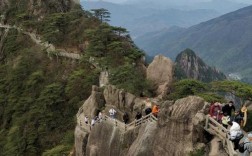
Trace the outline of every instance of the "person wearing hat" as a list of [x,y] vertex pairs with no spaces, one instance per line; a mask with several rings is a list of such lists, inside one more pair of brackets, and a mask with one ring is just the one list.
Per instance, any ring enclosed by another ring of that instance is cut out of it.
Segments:
[[250,154],[252,151],[252,133],[249,133],[248,136],[244,141],[244,150],[245,150],[243,154],[241,155],[244,156],[250,156]]

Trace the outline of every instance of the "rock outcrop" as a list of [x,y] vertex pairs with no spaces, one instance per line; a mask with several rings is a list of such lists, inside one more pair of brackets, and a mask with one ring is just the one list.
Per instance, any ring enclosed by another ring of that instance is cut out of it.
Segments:
[[189,154],[189,152],[195,150],[196,148],[200,148],[204,147],[204,142],[206,141],[204,135],[204,131],[201,124],[205,119],[204,109],[205,103],[203,99],[195,96],[189,96],[191,97],[184,98],[177,101],[175,103],[167,101],[162,104],[160,115],[157,126],[153,123],[142,126],[139,130],[136,138],[130,147],[128,151],[128,155],[135,156],[139,155],[154,156],[167,155],[180,156],[184,156]]
[[198,97],[190,96],[185,98],[177,100],[172,106],[167,105],[163,105],[161,109],[159,121],[159,128],[156,133],[156,136],[154,141],[153,146],[154,155],[158,156],[159,155],[168,155],[181,156],[188,155],[188,153],[198,147],[202,147],[205,140],[204,135],[204,130],[201,124],[205,119],[205,103],[203,99]]
[[137,110],[138,111],[143,113],[143,109],[147,107],[145,100],[123,90],[124,89],[119,89],[112,85],[109,85],[105,87],[104,92],[103,92],[106,104],[105,110],[103,110],[107,113],[108,112],[110,108],[114,108],[117,112],[117,117],[120,119],[122,119],[123,113],[126,112],[129,114],[130,118],[134,118],[136,114]]
[[88,116],[91,117],[93,117],[97,115],[97,114],[105,105],[104,97],[102,92],[101,89],[96,86],[92,86],[92,91],[90,96],[84,103],[82,107],[83,113]]
[[88,139],[88,143],[86,149],[86,155],[89,156],[119,156],[120,154],[121,146],[120,148],[121,141],[121,137],[122,135],[119,129],[113,125],[107,124],[105,121],[94,126],[90,135]]
[[210,82],[216,80],[222,80],[226,79],[226,76],[222,73],[216,69],[209,66],[205,64],[203,60],[196,55],[192,50],[188,49],[187,49],[183,51],[176,57],[175,65],[176,64],[175,76],[179,79],[184,78],[189,78],[202,81],[205,82]]
[[156,55],[152,63],[148,66],[147,71],[147,79],[153,82],[154,84],[157,88],[156,93],[162,97],[167,94],[168,89],[172,82],[173,78],[173,63],[169,58],[159,55],[157,57]]
[[[157,156],[164,155],[183,156],[196,149],[204,147],[205,140],[203,125],[205,124],[201,122],[205,120],[206,107],[207,105],[203,99],[195,96],[191,96],[177,100],[175,103],[171,101],[165,101],[160,103],[161,107],[161,112],[159,113],[158,122],[149,122],[144,123],[140,126],[124,131],[120,129],[110,122],[104,121],[95,125],[91,130],[89,134],[85,131],[81,134],[80,128],[76,127],[75,138],[76,155],[86,155],[90,156],[97,155],[109,156],[114,155],[127,156],[125,155],[136,156]],[[143,108],[136,104],[137,100],[142,101],[136,97],[127,93],[122,90],[117,89],[113,86],[106,86],[104,92],[105,106],[105,110],[111,107],[116,108],[119,112],[125,110],[132,110],[131,114],[134,114],[134,107],[139,106],[136,108],[142,110]],[[83,104],[92,107],[93,104],[88,104],[88,101],[95,101],[90,99],[91,97]],[[122,119],[117,116],[118,121]],[[89,110],[91,108],[85,108]]]
[[82,129],[81,128],[81,127],[77,125],[75,129],[75,131],[74,135],[76,136],[75,139],[75,156],[85,156],[86,154],[86,150],[89,134],[89,132]]
[[103,87],[109,84],[109,73],[106,69],[104,72],[103,70],[100,74],[99,79],[99,87]]

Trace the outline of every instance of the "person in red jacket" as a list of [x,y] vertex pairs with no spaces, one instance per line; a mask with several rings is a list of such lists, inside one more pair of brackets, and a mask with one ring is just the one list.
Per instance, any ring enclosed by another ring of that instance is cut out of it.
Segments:
[[220,103],[216,102],[210,106],[210,113],[209,113],[211,117],[212,117],[218,121],[219,121],[221,114],[221,108]]

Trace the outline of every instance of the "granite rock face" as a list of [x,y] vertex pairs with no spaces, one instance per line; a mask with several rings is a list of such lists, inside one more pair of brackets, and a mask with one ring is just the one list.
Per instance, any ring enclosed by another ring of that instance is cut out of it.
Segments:
[[[154,156],[167,155],[182,156],[186,155],[197,148],[201,148],[205,146],[206,139],[205,139],[203,126],[204,125],[206,105],[207,105],[203,99],[195,96],[190,96],[173,102],[171,101],[160,101],[161,110],[158,116],[158,122],[147,122],[135,128],[125,131],[107,121],[103,121],[95,125],[87,135],[79,132],[75,134],[75,139],[76,155],[85,155],[89,156],[98,155],[109,156],[113,155],[128,156]],[[119,111],[124,109],[130,109],[132,104],[134,106],[137,98],[130,98],[131,100],[127,99],[127,93],[110,86],[104,90],[105,110],[111,107],[115,108]],[[122,97],[126,97],[123,102]],[[134,109],[131,113],[134,114]],[[128,100],[128,103],[124,102]],[[120,120],[122,119],[118,118],[116,119]]]
[[157,95],[161,95],[159,96],[161,97],[165,96],[173,80],[174,63],[168,58],[160,55],[156,55],[152,63],[148,66],[147,71],[147,79],[153,82],[157,89],[156,90]]
[[181,156],[188,155],[189,152],[194,150],[194,147],[197,147],[205,141],[204,135],[204,131],[203,126],[205,118],[204,110],[206,105],[203,99],[198,97],[190,96],[185,98],[177,100],[172,106],[163,106],[161,113],[160,111],[160,116],[158,124],[158,129],[156,135],[153,145],[154,156],[155,155],[157,156],[163,153],[163,155],[168,155]]
[[81,127],[77,125],[75,129],[75,134],[73,135],[77,136],[79,136],[75,138],[75,156],[82,156],[86,155],[86,151],[87,143],[89,135],[89,133],[88,132],[83,130],[82,128],[81,130]]
[[92,91],[90,96],[84,103],[82,107],[83,114],[87,115],[90,118],[92,118],[98,114],[98,113],[105,105],[104,97],[102,92],[101,89],[96,86],[92,86]]

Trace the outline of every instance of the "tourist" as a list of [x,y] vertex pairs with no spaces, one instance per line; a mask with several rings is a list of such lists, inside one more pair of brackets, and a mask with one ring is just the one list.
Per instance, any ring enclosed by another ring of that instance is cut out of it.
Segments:
[[250,156],[250,153],[252,153],[252,133],[249,133],[247,138],[244,139],[244,143],[242,144],[244,144],[243,148],[245,149],[243,149],[244,151],[242,155],[243,156]]
[[114,119],[115,119],[116,111],[114,108],[111,108],[109,111],[110,117]]
[[159,109],[159,104],[155,104],[152,109],[152,114],[156,117],[158,117],[158,114],[160,110]]
[[218,121],[221,119],[220,116],[221,108],[220,103],[216,102],[210,106],[210,112],[209,112],[211,117]]
[[123,120],[125,124],[127,124],[129,120],[129,116],[127,112],[125,112],[123,116]]
[[234,106],[233,101],[229,101],[229,103],[225,105],[224,106],[222,109],[223,113],[225,113],[226,112],[228,116],[231,116],[232,114],[232,110],[235,111],[235,107]]
[[240,125],[237,123],[233,121],[231,121],[227,123],[231,126],[230,129],[230,139],[234,144],[234,150],[237,150],[239,147],[239,143],[243,136],[244,136],[240,128]]

